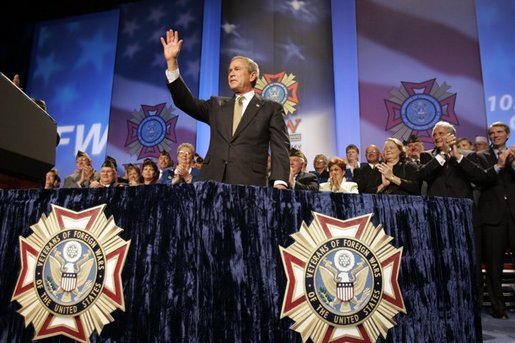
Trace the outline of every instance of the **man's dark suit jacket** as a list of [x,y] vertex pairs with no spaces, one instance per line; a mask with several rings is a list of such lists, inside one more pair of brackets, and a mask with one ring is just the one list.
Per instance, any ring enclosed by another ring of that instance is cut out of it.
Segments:
[[318,191],[319,189],[319,185],[318,178],[313,174],[306,172],[300,172],[297,176],[295,181],[294,190],[311,190]]
[[207,101],[195,99],[181,77],[168,85],[175,105],[190,116],[209,125],[211,129],[209,148],[204,160],[200,175],[200,180],[211,180],[233,184],[267,186],[267,162],[269,146],[271,150],[272,162],[271,180],[281,180],[287,182],[289,177],[289,153],[290,143],[283,117],[284,110],[281,104],[264,98],[256,94],[249,103],[234,135],[232,133],[233,114],[235,98],[223,97],[212,97]]
[[472,154],[473,158],[487,171],[487,177],[482,184],[480,182],[481,190],[481,194],[479,200],[479,208],[482,219],[484,223],[492,225],[498,225],[505,214],[506,208],[515,220],[515,171],[511,165],[511,161],[507,161],[505,167],[498,174],[493,167],[498,161],[494,151],[491,147],[490,149]]
[[354,174],[354,180],[358,185],[358,189],[360,194],[365,193],[370,193],[375,194],[377,191],[377,187],[382,183],[381,174],[376,170],[371,168],[371,166],[367,163],[362,163],[360,168],[355,169]]
[[470,155],[464,156],[459,164],[452,156],[442,167],[435,156],[439,152],[435,149],[430,152],[422,152],[420,160],[421,164],[419,168],[420,176],[428,184],[427,195],[437,196],[469,198],[473,200],[473,191],[471,183],[478,184],[485,180],[486,174],[483,168],[473,161]]

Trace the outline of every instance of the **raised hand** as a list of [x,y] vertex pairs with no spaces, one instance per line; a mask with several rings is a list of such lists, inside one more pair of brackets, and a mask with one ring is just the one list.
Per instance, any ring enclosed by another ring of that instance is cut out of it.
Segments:
[[168,69],[173,70],[175,69],[170,69],[171,66],[177,68],[177,61],[179,54],[181,50],[183,41],[179,39],[178,31],[174,31],[170,29],[170,30],[166,31],[166,38],[160,37],[161,42],[163,47],[163,53],[168,65]]

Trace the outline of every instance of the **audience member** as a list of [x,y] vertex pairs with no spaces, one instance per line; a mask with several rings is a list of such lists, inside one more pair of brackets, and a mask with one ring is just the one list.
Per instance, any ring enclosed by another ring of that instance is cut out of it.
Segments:
[[420,164],[420,156],[421,154],[424,150],[424,144],[418,136],[414,135],[410,135],[407,140],[403,142],[406,147],[407,151],[407,159],[413,162],[418,165]]
[[391,194],[420,195],[421,183],[418,173],[418,168],[414,162],[407,160],[406,149],[400,140],[391,137],[386,139],[383,150],[383,162],[379,163],[374,170],[380,173],[381,182],[377,188],[377,193]]
[[353,181],[354,173],[355,169],[357,169],[360,167],[359,160],[359,149],[356,145],[352,144],[349,144],[346,148],[346,162],[347,160],[346,171],[345,176],[348,181]]
[[92,161],[88,154],[79,150],[76,155],[76,169],[71,175],[67,176],[64,180],[64,188],[85,188],[89,187],[91,182],[99,179],[99,175],[95,171],[92,166]]
[[316,176],[310,173],[303,171],[305,169],[307,160],[305,156],[301,151],[295,149],[291,149],[289,160],[290,162],[290,168],[289,185],[291,189],[298,190],[319,190],[319,185],[318,180]]
[[183,143],[178,146],[177,151],[177,164],[174,170],[170,170],[167,174],[163,174],[163,176],[160,180],[160,183],[170,184],[191,183],[197,181],[200,173],[198,169],[193,168],[194,163],[193,158],[195,153],[195,149],[193,145],[189,143]]
[[358,185],[359,193],[376,193],[378,184],[371,175],[373,170],[377,165],[380,161],[381,154],[379,148],[375,145],[369,145],[366,149],[365,155],[368,163],[362,163],[360,167],[354,171],[354,180]]
[[330,178],[329,176],[328,182],[321,183],[319,187],[319,191],[324,191],[340,193],[358,193],[358,187],[357,183],[353,182],[346,181],[344,174],[346,169],[346,166],[344,160],[339,158],[335,158],[328,162]]
[[147,158],[143,161],[142,168],[142,172],[141,172],[143,180],[143,184],[145,185],[149,185],[157,183],[159,174],[159,170],[156,164],[152,159],[148,158]]
[[130,186],[134,186],[141,185],[143,182],[143,178],[140,169],[136,166],[132,164],[129,164],[126,169],[127,181],[128,185]]
[[503,297],[502,282],[504,255],[507,248],[511,249],[513,255],[515,252],[515,145],[509,148],[505,145],[510,136],[510,127],[501,121],[491,124],[488,131],[491,145],[487,150],[480,151],[475,154],[476,161],[486,168],[487,176],[483,183],[479,183],[482,187],[479,202],[479,209],[483,223],[483,239],[484,257],[487,273],[487,282],[492,308],[492,316],[499,319],[508,319],[505,302]]
[[472,143],[468,138],[462,137],[460,138],[458,138],[456,142],[458,149],[459,149],[464,152],[469,152],[474,150],[474,147]]
[[319,183],[327,182],[329,177],[328,166],[328,158],[323,154],[317,154],[313,160],[313,164],[314,170],[309,172],[317,176]]
[[489,148],[488,141],[486,137],[482,136],[476,136],[475,139],[474,146],[474,150],[478,152],[488,150]]
[[89,186],[90,188],[113,187],[119,187],[124,185],[117,182],[117,177],[116,164],[113,158],[107,157],[102,166],[100,172],[100,177],[98,181],[94,180],[90,182]]
[[[203,161],[204,161],[202,157],[197,153],[195,153],[193,160],[194,163],[193,164],[192,168],[200,170],[203,166]],[[270,154],[269,157],[271,158]]]
[[45,180],[44,189],[50,189],[59,188],[60,184],[60,179],[58,179],[58,173],[57,169],[53,168],[46,173]]
[[173,161],[170,156],[169,152],[163,149],[160,153],[159,159],[158,160],[158,164],[159,170],[158,181],[162,177],[164,170],[169,169],[173,169]]

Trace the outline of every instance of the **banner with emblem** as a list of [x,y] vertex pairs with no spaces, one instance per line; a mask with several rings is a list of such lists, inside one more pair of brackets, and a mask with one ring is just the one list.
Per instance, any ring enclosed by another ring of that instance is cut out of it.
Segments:
[[[283,104],[285,112],[285,119],[292,147],[302,150],[308,158],[308,165],[311,166],[312,159],[316,154],[323,153],[331,156],[336,153],[334,95],[331,18],[331,8],[329,0],[313,2],[296,1],[275,3],[266,3],[247,0],[225,0],[223,4],[221,40],[220,89],[222,95],[232,96],[226,77],[231,58],[237,55],[247,56],[256,61],[260,68],[260,77],[255,88],[257,94]],[[252,16],[242,16],[242,8],[247,13],[252,13]]]
[[361,148],[373,144],[382,145],[386,137],[396,137],[402,141],[412,134],[418,135],[429,149],[432,145],[431,130],[435,123],[442,120],[452,123],[457,128],[457,135],[473,139],[477,135],[484,135],[486,117],[474,0],[451,2],[444,0],[422,2],[372,0],[374,1],[356,1],[358,44],[358,69],[360,104]]
[[202,19],[202,1],[179,1],[173,2],[155,1],[151,2],[124,5],[121,9],[119,34],[114,77],[108,137],[107,154],[115,158],[119,165],[140,162],[147,158],[157,159],[161,150],[169,151],[173,157],[178,145],[185,142],[196,144],[196,121],[174,107],[166,82],[166,64],[160,39],[171,26],[180,31],[182,36],[187,38],[181,53],[181,74],[190,88],[193,94],[198,94]]
[[105,204],[77,212],[52,204],[52,211],[47,218],[44,214],[37,223],[31,226],[32,234],[27,237],[20,237],[20,248],[21,270],[11,299],[17,301],[21,306],[19,313],[24,316],[26,325],[33,324],[35,332],[34,340],[60,335],[64,335],[81,342],[87,342],[94,329],[100,335],[104,326],[114,320],[111,313],[117,309],[125,311],[125,307],[121,275],[130,243],[119,237],[119,233],[123,230],[117,226],[112,218],[108,220],[103,212]]
[[394,318],[400,312],[406,313],[405,307],[398,280],[402,254],[402,248],[396,248],[389,243],[393,238],[387,235],[381,225],[375,227],[371,222],[372,214],[342,220],[313,212],[314,219],[309,226],[303,223],[298,232],[292,235],[295,242],[286,248],[280,247],[283,264],[287,279],[287,284],[280,318],[288,316],[295,322],[290,328],[300,333],[304,342],[309,338],[314,342],[375,342],[380,335],[385,339],[389,329],[396,325]]

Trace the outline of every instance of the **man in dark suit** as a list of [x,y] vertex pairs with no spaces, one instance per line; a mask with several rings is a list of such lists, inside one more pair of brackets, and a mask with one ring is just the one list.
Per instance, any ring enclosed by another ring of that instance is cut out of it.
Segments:
[[361,167],[354,170],[354,180],[358,185],[359,193],[370,193],[374,194],[377,192],[377,188],[381,183],[381,175],[377,172],[373,172],[375,168],[380,161],[381,153],[379,149],[376,145],[372,144],[372,145],[367,146],[365,154],[368,163],[361,163]]
[[[464,153],[459,150],[456,141],[456,130],[452,124],[444,121],[441,121],[435,124],[432,132],[432,136],[435,147],[432,151],[421,153],[420,158],[421,164],[419,170],[421,179],[427,182],[427,195],[436,196],[466,198],[473,200],[473,188],[472,183],[477,185],[485,180],[487,176],[483,168],[475,162],[471,155],[464,156]],[[482,305],[482,298],[483,280],[481,270],[482,242],[481,239],[482,233],[481,219],[477,208],[474,203],[472,209],[475,245],[475,259],[476,285],[479,305]]]
[[178,58],[183,42],[176,31],[168,30],[165,38],[161,37],[167,68],[168,87],[176,106],[192,117],[208,124],[211,128],[210,146],[204,160],[200,175],[200,180],[213,180],[226,183],[265,186],[267,185],[267,158],[269,149],[271,150],[272,164],[270,179],[274,180],[274,187],[286,189],[289,172],[288,160],[289,148],[289,139],[283,117],[284,111],[281,104],[264,98],[254,93],[254,87],[259,76],[259,69],[257,64],[249,58],[241,56],[234,57],[229,65],[228,83],[235,96],[231,98],[227,97],[212,97],[207,101],[196,99],[191,93],[179,73]]
[[477,164],[468,156],[464,156],[457,146],[456,141],[456,131],[453,125],[444,121],[440,121],[434,125],[432,136],[435,147],[432,151],[421,153],[421,164],[419,169],[422,180],[427,181],[428,185],[427,195],[451,197],[464,197],[472,199],[472,188],[471,181],[476,184],[485,180],[485,173],[482,167]]
[[481,194],[479,200],[479,209],[483,222],[483,239],[484,255],[487,272],[487,282],[493,310],[492,314],[495,318],[504,319],[508,318],[501,285],[505,250],[509,248],[515,254],[515,146],[507,148],[506,143],[510,135],[510,127],[502,122],[494,122],[489,128],[489,136],[491,143],[489,149],[473,154],[486,170],[489,177],[481,185]]

